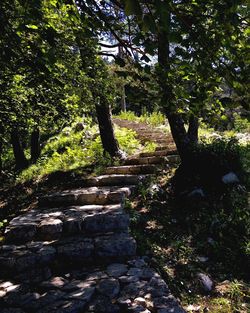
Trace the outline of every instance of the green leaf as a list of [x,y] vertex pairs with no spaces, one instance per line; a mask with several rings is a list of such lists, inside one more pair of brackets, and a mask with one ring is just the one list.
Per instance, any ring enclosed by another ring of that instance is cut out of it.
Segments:
[[138,1],[136,0],[125,0],[125,13],[127,16],[132,15],[141,16],[142,13],[140,5]]
[[32,29],[35,30],[39,28],[35,25],[29,24],[28,24],[26,25],[25,25],[28,29]]

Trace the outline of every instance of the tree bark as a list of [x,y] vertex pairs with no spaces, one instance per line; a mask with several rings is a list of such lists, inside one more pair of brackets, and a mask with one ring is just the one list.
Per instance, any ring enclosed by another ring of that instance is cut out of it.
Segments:
[[192,114],[189,118],[189,119],[188,136],[191,143],[193,144],[197,144],[198,142],[198,134],[199,122],[198,117],[197,117]]
[[11,132],[11,142],[13,149],[15,159],[16,169],[19,170],[26,168],[28,165],[28,161],[25,156],[23,148],[19,137],[18,131],[17,129],[13,129]]
[[[121,94],[121,110],[122,112],[126,112],[126,100],[125,87],[123,84]],[[118,57],[122,58],[124,57],[123,48],[120,44],[118,47]]]
[[[176,113],[176,109],[174,103],[172,88],[168,80],[168,73],[170,69],[170,56],[169,39],[169,35],[168,31],[164,26],[164,21],[160,20],[159,22],[158,43],[158,61],[160,68],[158,79],[159,86],[161,91],[161,100],[162,106],[168,119],[171,130],[172,135],[176,145],[177,149],[182,161],[186,158],[188,148],[190,141],[188,135],[184,126],[184,122],[182,117],[180,114]],[[169,24],[170,22],[170,13],[169,15]]]
[[121,103],[121,110],[122,112],[126,112],[126,97],[125,90],[125,86],[122,87]]
[[35,163],[40,156],[41,149],[40,144],[40,132],[38,127],[35,127],[31,134],[31,145],[30,149],[31,157],[31,162],[34,163]]
[[2,160],[3,148],[3,140],[4,132],[4,128],[0,123],[0,175],[1,175],[3,168]]
[[115,137],[111,116],[110,106],[109,105],[101,104],[96,104],[96,111],[99,127],[100,135],[104,151],[108,152],[112,158],[113,157],[120,156],[121,152],[117,141]]

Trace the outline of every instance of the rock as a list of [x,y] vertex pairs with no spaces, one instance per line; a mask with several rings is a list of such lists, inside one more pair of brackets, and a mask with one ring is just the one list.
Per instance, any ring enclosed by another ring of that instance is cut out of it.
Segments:
[[86,304],[84,301],[78,300],[59,300],[43,308],[36,313],[74,313],[83,312],[83,310]]
[[123,231],[128,229],[129,221],[129,217],[127,214],[119,213],[115,213],[113,212],[112,214],[102,213],[86,216],[88,217],[84,218],[82,226],[87,234],[92,233],[103,233],[117,231]]
[[127,273],[128,276],[136,276],[140,277],[142,274],[142,269],[137,268],[133,267],[135,268],[130,268],[128,272]]
[[96,255],[99,257],[111,257],[116,258],[123,257],[134,256],[136,251],[136,243],[134,239],[127,234],[121,233],[123,234],[116,234],[112,236],[107,236],[100,237],[95,240],[96,250]]
[[138,258],[140,259],[137,259],[133,261],[131,261],[131,263],[134,267],[138,268],[142,268],[147,266],[147,264],[143,258]]
[[77,280],[73,280],[71,281],[63,287],[63,291],[67,292],[67,293],[71,291],[84,289],[85,288],[93,287],[95,286],[95,282],[93,281],[87,281]]
[[226,184],[234,184],[239,183],[239,179],[235,173],[234,172],[230,172],[226,174],[222,177],[222,182]]
[[86,280],[90,280],[93,281],[103,279],[108,278],[108,276],[105,272],[101,271],[95,271],[97,272],[90,273],[86,278]]
[[198,256],[197,259],[199,262],[204,263],[208,261],[210,259],[208,257],[202,256]]
[[138,297],[134,299],[134,303],[141,306],[146,307],[146,300],[145,299],[141,297]]
[[30,223],[17,225],[10,226],[6,228],[4,236],[5,236],[6,242],[25,242],[30,241],[35,237],[37,230],[37,224],[33,222],[28,222]]
[[88,239],[74,240],[73,238],[72,241],[62,243],[57,249],[59,257],[64,258],[71,261],[77,262],[89,260],[92,255],[93,255],[94,247],[92,240]]
[[188,194],[188,197],[199,197],[204,198],[205,196],[205,194],[202,188],[197,188],[195,189]]
[[59,289],[65,286],[68,282],[67,280],[61,277],[52,277],[50,280],[42,282],[40,286],[46,289],[57,289],[57,288]]
[[126,284],[135,282],[139,281],[139,277],[137,276],[122,276],[118,278],[120,279],[119,280],[122,284]]
[[113,278],[108,278],[110,279],[105,279],[100,281],[99,285],[97,287],[98,292],[105,296],[110,297],[108,298],[113,299],[119,294],[120,288],[119,282],[118,280]]
[[113,263],[115,264],[112,264],[108,266],[106,272],[107,270],[108,275],[114,277],[119,277],[127,273],[128,269],[127,265],[118,263]]
[[110,298],[107,297],[102,295],[98,295],[90,304],[88,309],[90,312],[99,313],[119,313],[121,312],[119,306],[115,304],[112,303]]
[[147,282],[143,281],[139,281],[128,284],[124,287],[121,293],[121,296],[129,298],[134,299],[137,297],[142,296],[146,293],[145,290],[146,290],[148,286]]
[[132,306],[132,307],[128,309],[128,312],[131,313],[150,313],[150,311],[144,307],[139,305],[135,305],[137,304],[133,305]]
[[144,268],[142,272],[141,277],[143,279],[149,280],[154,277],[156,278],[160,278],[160,275],[152,269],[150,268]]
[[201,306],[199,305],[193,305],[191,304],[187,306],[186,309],[188,312],[200,312]]
[[85,302],[85,303],[89,302],[91,298],[95,291],[95,287],[90,283],[88,284],[86,283],[84,287],[77,290],[73,291],[69,294],[67,294],[67,298],[70,299],[80,300]]
[[126,297],[122,298],[118,298],[116,302],[117,302],[122,310],[127,310],[130,306],[131,308],[132,302],[132,301]]
[[175,308],[173,307],[178,307],[178,303],[176,299],[172,296],[171,295],[169,296],[164,296],[156,298],[153,299],[153,303],[155,307],[155,308],[160,309],[167,309],[169,310]]
[[62,232],[63,228],[63,223],[60,219],[54,218],[49,218],[42,221],[41,222],[38,227],[38,232],[41,237],[49,240],[50,239],[55,239],[59,237]]
[[152,277],[152,278],[149,283],[149,285],[151,288],[152,289],[151,292],[152,295],[157,297],[164,296],[168,295],[169,294],[169,290],[167,285],[163,279],[159,277]]
[[201,287],[203,290],[203,291],[207,292],[211,292],[213,288],[213,282],[209,276],[203,273],[198,273],[197,276],[199,282]]
[[4,297],[6,295],[6,291],[1,289],[0,290],[0,299]]
[[27,302],[25,305],[25,310],[29,311],[28,312],[32,311],[37,312],[45,312],[45,311],[44,307],[51,306],[52,306],[59,300],[63,299],[66,295],[66,294],[61,291],[57,290],[51,290],[41,295],[36,295],[36,299],[33,299],[33,301]]

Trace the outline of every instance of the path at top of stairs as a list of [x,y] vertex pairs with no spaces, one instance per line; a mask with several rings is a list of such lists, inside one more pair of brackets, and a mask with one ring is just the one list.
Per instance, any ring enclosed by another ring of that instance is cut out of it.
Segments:
[[[38,207],[12,219],[5,231],[5,242],[0,247],[0,313],[48,312],[73,313],[89,312],[102,313],[123,313],[127,312],[136,313],[183,313],[184,311],[172,295],[165,282],[155,270],[151,268],[149,257],[136,257],[136,242],[129,232],[129,216],[124,210],[124,200],[135,192],[138,184],[145,181],[153,174],[157,173],[159,166],[165,165],[169,162],[178,162],[178,156],[169,154],[169,150],[174,149],[171,139],[167,138],[159,147],[157,151],[148,155],[142,154],[128,158],[121,166],[108,167],[103,175],[82,180],[82,187],[46,195],[40,198]],[[163,134],[144,125],[121,122],[121,124],[138,131],[138,137],[148,135],[154,142],[165,140]]]

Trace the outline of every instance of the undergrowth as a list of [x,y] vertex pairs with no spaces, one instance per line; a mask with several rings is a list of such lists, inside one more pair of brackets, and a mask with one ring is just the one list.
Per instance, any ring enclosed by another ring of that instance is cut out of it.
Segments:
[[150,114],[151,113],[144,112],[142,115],[138,116],[133,112],[132,111],[128,111],[126,112],[122,112],[117,116],[115,117],[122,119],[144,123],[146,123],[155,127],[166,125],[166,118],[162,113],[158,112],[154,112]]
[[[249,169],[249,161],[250,145],[239,145],[237,141],[228,138],[224,140],[216,140],[209,143],[203,142],[199,149],[208,155],[213,155],[216,161],[220,158],[223,165],[229,166],[228,171],[235,164],[241,183],[227,186],[220,190],[210,186],[199,186],[204,189],[205,197],[196,197],[188,196],[188,192],[197,187],[194,185],[184,184],[189,191],[185,193],[181,192],[176,196],[173,192],[172,179],[175,174],[175,168],[160,177],[147,186],[141,186],[140,196],[126,206],[131,214],[131,229],[138,242],[139,252],[151,256],[152,263],[159,269],[168,283],[170,288],[189,312],[234,313],[238,312],[245,313],[249,312],[250,293],[249,276],[250,252],[250,213],[248,203],[249,186],[246,173]],[[209,293],[205,292],[198,279],[198,272],[209,276],[213,282],[213,290]],[[197,179],[193,171],[190,179]]]
[[[110,165],[112,162],[108,155],[104,155],[100,137],[98,131],[97,125],[93,125],[89,122],[82,131],[75,131],[75,123],[70,127],[63,129],[61,133],[50,138],[45,145],[42,151],[42,154],[37,163],[30,166],[19,174],[16,182],[22,182],[33,179],[39,179],[53,172],[60,171],[79,171],[83,168],[89,165],[94,164],[101,167]],[[128,155],[135,153],[139,149],[143,149],[138,139],[136,139],[134,131],[124,128],[115,127],[115,135],[121,149]]]

